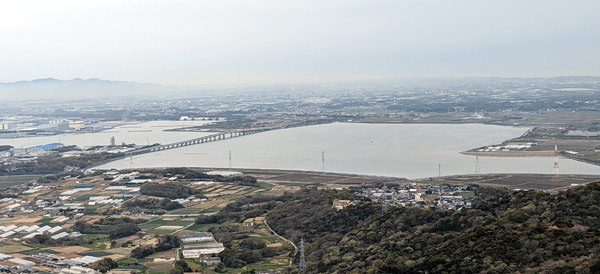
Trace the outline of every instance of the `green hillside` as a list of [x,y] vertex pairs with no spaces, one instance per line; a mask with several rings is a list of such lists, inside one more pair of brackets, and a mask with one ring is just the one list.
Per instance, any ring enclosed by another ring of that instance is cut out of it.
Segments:
[[279,198],[282,202],[267,214],[267,220],[274,230],[298,243],[302,236],[306,241],[307,273],[498,273],[513,272],[536,273],[598,273],[600,269],[600,183],[594,183],[554,194],[530,191],[515,192],[486,199],[475,207],[459,211],[448,211],[435,208],[414,208],[394,207],[383,215],[379,204],[363,203],[338,211],[331,207],[333,198],[349,198],[351,193],[305,189],[297,193],[285,195]]

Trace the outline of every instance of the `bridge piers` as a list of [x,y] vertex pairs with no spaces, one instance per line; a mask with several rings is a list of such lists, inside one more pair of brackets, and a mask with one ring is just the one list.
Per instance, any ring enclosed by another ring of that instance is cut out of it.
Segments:
[[240,130],[238,131],[223,132],[188,140],[186,140],[169,144],[161,145],[149,148],[141,149],[131,152],[137,155],[151,152],[155,152],[160,151],[182,147],[198,144],[206,143],[216,141],[238,137],[244,136],[261,132],[268,130]]

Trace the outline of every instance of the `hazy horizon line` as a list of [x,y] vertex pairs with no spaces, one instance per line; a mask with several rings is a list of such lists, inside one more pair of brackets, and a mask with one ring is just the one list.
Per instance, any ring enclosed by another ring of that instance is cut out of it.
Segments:
[[192,88],[196,89],[213,88],[223,89],[234,88],[247,88],[267,86],[294,85],[315,85],[338,84],[365,83],[371,83],[395,81],[415,81],[438,80],[485,79],[549,79],[565,77],[600,77],[600,75],[581,75],[575,74],[573,75],[533,76],[523,76],[473,75],[451,75],[429,76],[380,76],[356,78],[354,77],[334,78],[318,80],[312,79],[306,79],[298,81],[244,82],[246,83],[219,83],[177,84],[170,83],[152,82],[141,80],[107,79],[98,77],[75,77],[70,79],[66,78],[52,77],[43,77],[26,80],[6,81],[0,82],[0,84],[9,84],[28,83],[45,80],[54,80],[66,82],[77,80],[87,81],[94,80],[117,83],[131,83],[153,85],[176,88]]

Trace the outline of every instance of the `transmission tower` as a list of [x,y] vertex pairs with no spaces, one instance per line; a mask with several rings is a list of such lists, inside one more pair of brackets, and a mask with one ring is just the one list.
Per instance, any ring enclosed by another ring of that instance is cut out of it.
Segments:
[[322,151],[322,170],[324,173],[325,169],[325,153],[323,149]]
[[387,185],[388,184],[384,185],[382,189],[384,193],[384,195],[382,195],[382,215],[384,215],[388,212],[388,208],[387,195],[388,189]]
[[382,203],[382,215],[385,215],[388,211],[388,205],[387,200],[384,199]]
[[300,254],[299,271],[301,273],[305,273],[306,271],[306,264],[304,252],[304,242],[303,238],[301,238],[300,245]]
[[558,155],[557,142],[555,138],[554,143],[554,164],[552,180],[559,181],[560,179],[559,169],[558,160]]
[[475,174],[478,176],[480,175],[480,165],[478,156],[476,156]]

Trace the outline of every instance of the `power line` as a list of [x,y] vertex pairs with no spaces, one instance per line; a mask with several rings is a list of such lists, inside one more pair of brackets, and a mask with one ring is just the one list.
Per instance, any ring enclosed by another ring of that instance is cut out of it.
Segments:
[[384,199],[382,205],[382,215],[385,215],[388,211],[389,207],[388,209],[388,204],[387,200]]

